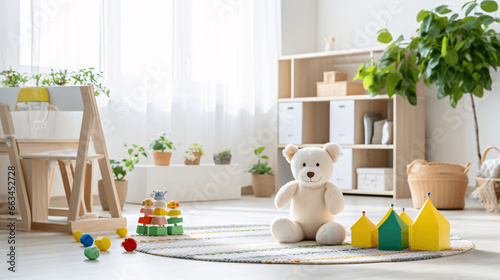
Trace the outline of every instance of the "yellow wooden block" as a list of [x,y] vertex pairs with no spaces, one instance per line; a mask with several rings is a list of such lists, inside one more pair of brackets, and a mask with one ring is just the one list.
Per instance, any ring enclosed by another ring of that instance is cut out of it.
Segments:
[[413,221],[406,213],[404,208],[403,207],[403,212],[401,213],[400,218],[404,221],[407,226],[408,224],[409,235],[409,239],[411,245],[412,231],[412,227]]
[[416,218],[412,226],[412,231],[411,248],[415,250],[425,250],[438,251],[450,248],[450,224],[439,212],[434,206],[429,199],[427,199]]
[[351,228],[351,245],[361,247],[373,247],[378,245],[378,235],[377,226],[373,223],[366,217],[364,211],[362,216]]

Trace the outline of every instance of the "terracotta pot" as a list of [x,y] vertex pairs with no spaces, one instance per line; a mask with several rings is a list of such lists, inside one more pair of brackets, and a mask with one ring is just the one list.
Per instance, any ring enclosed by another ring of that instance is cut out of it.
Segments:
[[468,178],[467,173],[471,165],[471,161],[465,166],[449,163],[430,163],[422,159],[418,159],[409,164],[407,169],[408,177],[408,181],[410,189],[414,208],[421,208],[427,199],[427,193],[431,192],[431,201],[437,209],[463,209],[465,205],[465,194],[468,184]]
[[154,151],[153,154],[154,160],[154,164],[158,166],[169,166],[172,154],[172,152],[162,152]]
[[233,156],[229,154],[221,157],[222,156],[215,155],[213,156],[214,162],[217,165],[229,165],[231,161],[231,156]]
[[273,193],[274,195],[275,186],[275,182],[274,175],[266,174],[252,174],[252,186],[253,192],[256,197],[270,197]]
[[184,163],[186,164],[184,165],[198,165],[200,164],[201,156],[202,156],[200,152],[193,152],[193,155],[197,158],[194,160],[189,160],[185,159]]
[[[123,210],[123,209],[126,199],[128,188],[128,181],[117,181],[115,180],[116,189],[121,209]],[[104,190],[104,185],[103,180],[99,180],[98,183],[98,187],[99,199],[102,207],[104,211],[109,211],[109,207],[106,194]]]

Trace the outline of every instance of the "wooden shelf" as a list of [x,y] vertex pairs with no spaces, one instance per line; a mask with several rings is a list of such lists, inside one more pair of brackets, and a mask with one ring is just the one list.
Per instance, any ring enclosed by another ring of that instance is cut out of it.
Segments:
[[388,196],[392,196],[394,195],[394,191],[374,191],[366,190],[348,189],[341,189],[342,193],[344,194],[348,194],[367,195],[371,195]]
[[319,52],[299,54],[283,56],[278,59],[280,60],[303,59],[315,58],[319,58],[339,56],[353,56],[357,55],[370,54],[376,52],[381,52],[385,49],[383,48],[367,48],[363,49],[359,49],[343,50],[324,52]]
[[[362,149],[381,149],[390,150],[394,149],[394,145],[369,144],[360,144],[356,145],[341,145],[340,144],[341,148]],[[300,144],[295,146],[299,147],[297,148],[312,147],[317,147],[321,148],[325,145],[323,144]],[[276,146],[279,148],[284,148],[287,146],[283,144],[280,144]]]
[[279,97],[278,102],[325,102],[339,100],[388,100],[393,98],[395,97],[390,97],[387,95],[379,95],[372,97],[373,96],[366,94],[368,95],[355,95],[343,96],[321,97],[308,97],[286,98],[280,98]]
[[[354,140],[337,140],[346,143],[360,143],[349,145],[340,145],[345,151],[347,169],[335,178],[338,185],[344,182],[345,187],[357,188],[357,168],[384,168],[389,167],[394,169],[393,184],[393,191],[362,191],[355,189],[342,190],[346,194],[391,196],[397,198],[411,197],[406,174],[406,166],[415,159],[425,158],[425,98],[423,94],[423,83],[419,82],[416,89],[419,106],[412,106],[405,98],[398,95],[391,97],[384,93],[373,97],[365,91],[364,95],[317,97],[317,82],[323,81],[325,71],[336,71],[347,73],[347,81],[352,80],[361,65],[370,59],[379,60],[384,48],[371,48],[291,55],[280,57],[278,61],[278,88],[277,92],[278,112],[283,116],[279,118],[278,131],[282,129],[284,134],[277,144],[276,155],[276,186],[281,186],[293,179],[287,161],[277,153],[287,146],[279,143],[289,142],[307,143],[296,145],[300,148],[309,147],[322,147],[331,139],[336,140],[335,136],[330,135],[331,129],[344,120],[340,117],[332,114],[332,107],[341,103],[353,107],[354,115],[347,120],[345,124],[354,127]],[[389,118],[388,112],[392,112],[393,130],[393,145],[365,144],[364,127],[364,114],[382,114],[382,119]],[[352,174],[352,178],[346,177]]]

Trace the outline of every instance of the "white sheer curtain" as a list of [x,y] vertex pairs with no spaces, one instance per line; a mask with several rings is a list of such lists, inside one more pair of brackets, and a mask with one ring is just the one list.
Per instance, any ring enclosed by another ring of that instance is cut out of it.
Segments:
[[[28,44],[21,44],[21,65],[29,66],[34,72],[54,68],[72,68],[95,67],[104,71],[111,94],[111,98],[99,97],[98,101],[111,157],[116,158],[126,155],[123,143],[148,144],[148,139],[160,132],[173,133],[172,140],[178,145],[172,163],[182,163],[185,150],[195,142],[203,145],[206,154],[201,163],[212,163],[212,153],[226,149],[231,149],[234,161],[240,164],[245,170],[253,160],[253,149],[259,146],[267,146],[266,152],[274,163],[276,123],[277,60],[280,49],[280,0],[261,0],[247,1],[225,0],[208,1],[202,0],[149,0],[145,1],[129,0],[122,1],[102,0],[54,1],[58,6],[50,10],[51,1],[31,0],[30,7],[32,31]],[[32,16],[44,10],[51,11],[46,18]],[[245,175],[245,183],[249,183],[249,176]]]

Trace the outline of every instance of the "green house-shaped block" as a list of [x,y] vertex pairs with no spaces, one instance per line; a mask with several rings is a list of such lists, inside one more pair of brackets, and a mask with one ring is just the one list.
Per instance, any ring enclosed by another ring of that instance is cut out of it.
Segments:
[[378,227],[378,248],[381,250],[402,250],[407,248],[409,244],[409,230],[406,224],[392,208],[390,213],[386,220]]
[[168,229],[168,234],[171,235],[178,235],[183,234],[183,227],[181,226],[169,226]]
[[167,223],[170,224],[177,224],[183,222],[183,221],[182,217],[175,217],[167,219]]
[[137,234],[143,235],[147,235],[148,233],[148,226],[138,225],[136,231]]
[[149,228],[149,230],[148,235],[153,236],[163,236],[168,235],[168,231],[167,227],[161,227],[153,226]]

